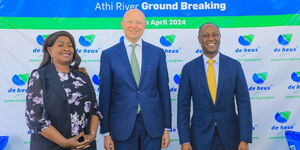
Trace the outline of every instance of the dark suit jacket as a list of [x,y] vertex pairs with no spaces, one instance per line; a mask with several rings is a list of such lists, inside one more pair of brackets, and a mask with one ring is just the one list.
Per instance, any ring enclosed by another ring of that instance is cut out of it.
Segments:
[[130,136],[133,130],[136,118],[138,102],[139,104],[140,102],[142,118],[147,132],[151,137],[158,137],[163,135],[164,128],[171,128],[171,105],[168,81],[169,83],[166,61],[166,57],[164,51],[161,49],[142,40],[142,66],[139,86],[137,86],[130,65],[125,46],[123,42],[119,43],[108,49],[102,52],[101,59],[100,76],[101,80],[99,101],[100,109],[104,119],[101,123],[101,133],[105,133],[110,132],[110,134],[114,140],[125,140]]
[[[50,64],[38,69],[40,79],[41,79],[44,96],[43,101],[44,99],[44,106],[47,113],[48,119],[51,120],[51,125],[53,125],[64,137],[69,138],[71,137],[71,122],[69,106],[66,94],[61,83],[58,75],[53,64]],[[47,139],[39,134],[31,134],[30,150],[66,150],[55,143]],[[94,89],[92,84],[88,76],[76,70],[74,72],[82,78],[86,82],[89,87],[90,91],[90,95],[89,95],[92,99],[96,99]],[[91,150],[96,150],[96,144],[94,141],[88,149]]]
[[[182,76],[179,88],[178,97],[178,107],[177,120],[180,143],[192,142],[191,143],[194,149],[199,150],[209,150],[214,136],[215,126],[218,128],[219,134],[222,142],[227,150],[233,150],[237,149],[239,142],[244,141],[250,143],[252,140],[252,120],[250,100],[246,80],[240,63],[233,59],[224,55],[220,54],[219,69],[219,73],[216,104],[214,105],[211,98],[207,82],[206,73],[204,65],[203,56],[198,57],[185,65],[182,70]],[[190,121],[190,112],[191,98],[193,103],[193,115]],[[236,111],[236,105],[237,107],[237,114]]]

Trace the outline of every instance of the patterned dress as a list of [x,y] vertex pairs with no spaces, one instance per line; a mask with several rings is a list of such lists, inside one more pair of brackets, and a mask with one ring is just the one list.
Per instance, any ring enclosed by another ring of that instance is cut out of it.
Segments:
[[[62,84],[67,97],[67,101],[69,106],[71,123],[71,135],[73,136],[77,135],[86,128],[88,124],[89,114],[97,115],[100,119],[102,118],[97,101],[90,98],[92,96],[88,96],[89,92],[88,86],[86,82],[82,78],[78,76],[72,70],[68,73],[58,72],[59,79]],[[32,133],[40,133],[44,130],[51,125],[51,120],[49,120],[47,116],[47,112],[44,107],[43,90],[41,80],[38,71],[34,71],[31,76],[28,85],[25,117],[27,125]],[[93,106],[93,108],[90,107]]]

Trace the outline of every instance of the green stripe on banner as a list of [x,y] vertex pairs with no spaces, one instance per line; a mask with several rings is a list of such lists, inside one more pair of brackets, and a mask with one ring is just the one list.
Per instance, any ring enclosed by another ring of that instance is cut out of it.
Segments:
[[[148,24],[147,28],[150,29],[187,29],[198,28],[202,24],[206,22],[213,22],[217,24],[222,28],[230,28],[253,27],[258,27],[281,26],[300,26],[300,14],[292,14],[290,15],[283,15],[261,16],[230,16],[208,17],[148,17],[147,20]],[[121,23],[122,18],[44,18],[22,17],[0,17],[0,29],[121,29]]]

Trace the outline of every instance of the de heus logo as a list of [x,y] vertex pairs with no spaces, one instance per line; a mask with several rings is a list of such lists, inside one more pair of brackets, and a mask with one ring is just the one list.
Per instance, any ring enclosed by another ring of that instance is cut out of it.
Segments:
[[275,120],[279,123],[285,123],[289,120],[291,113],[290,111],[286,111],[284,112],[277,112],[275,115]]
[[[178,86],[180,84],[181,76],[181,74],[175,74],[173,77],[174,84],[175,82]],[[174,88],[173,86],[169,88],[171,89],[169,91],[172,93],[176,93],[178,91],[178,87],[175,86]]]
[[263,72],[261,73],[254,73],[252,77],[253,81],[258,84],[263,84],[267,78],[268,74],[267,72]]
[[253,85],[248,88],[249,91],[267,91],[271,90],[272,85],[270,85],[264,84],[268,77],[268,72],[262,72],[260,73],[254,73],[252,76],[252,80],[258,85]]
[[279,124],[275,125],[274,124],[271,128],[271,130],[275,130],[273,131],[280,130],[290,130],[294,129],[295,124],[296,125],[295,123],[289,124],[287,124],[288,120],[289,120],[291,115],[291,111],[286,111],[282,112],[277,112],[274,117],[275,120],[279,123],[281,124],[277,125]]
[[89,34],[91,35],[83,35],[79,37],[79,42],[82,46],[87,47],[91,46],[94,41],[96,37],[94,34]]
[[[298,51],[296,50],[300,47],[299,46],[293,47],[286,47],[291,43],[293,36],[293,34],[282,34],[280,35],[279,35],[277,40],[280,45],[285,46],[283,47],[278,47],[274,48],[273,52],[279,53],[284,53],[283,55],[286,55],[284,54],[290,53],[294,53]],[[282,54],[278,55],[281,56],[282,56],[282,55]]]
[[296,82],[300,83],[300,72],[293,72],[291,75],[291,79],[295,82]]
[[22,86],[26,85],[29,79],[30,75],[29,73],[25,73],[23,74],[16,74],[12,76],[12,81],[14,85],[19,86],[18,88],[11,87],[7,92],[10,93],[25,93],[27,89],[26,88],[22,88]]
[[180,84],[181,74],[175,74],[173,78],[174,82],[179,85]]
[[293,34],[281,34],[283,35],[279,35],[278,38],[278,43],[284,46],[288,45],[291,41],[293,36]]
[[45,40],[50,34],[45,34],[43,35],[38,35],[36,38],[37,43],[42,46]]
[[120,43],[123,42],[125,37],[123,36],[121,36],[119,40]]
[[100,75],[98,74],[94,74],[92,78],[93,83],[97,85],[101,85],[100,84],[101,79],[100,81]]
[[254,35],[252,34],[248,34],[250,35],[243,35],[239,36],[238,40],[240,44],[244,46],[248,46],[251,45],[252,41],[253,43]]
[[291,90],[299,90],[300,88],[300,83],[299,85],[300,81],[300,72],[292,72],[290,78],[291,76],[291,80],[295,82],[297,84],[292,84],[288,85],[288,89]]
[[23,86],[28,82],[30,74],[28,73],[24,73],[26,74],[17,74],[13,75],[12,80],[13,83],[18,86]]
[[174,43],[176,36],[174,35],[163,35],[165,36],[161,36],[160,41],[160,43],[164,46],[168,47],[172,46],[173,42]]

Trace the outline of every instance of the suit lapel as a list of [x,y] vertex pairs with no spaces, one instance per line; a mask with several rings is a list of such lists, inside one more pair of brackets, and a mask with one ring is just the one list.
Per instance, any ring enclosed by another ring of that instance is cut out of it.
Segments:
[[142,41],[142,58],[141,73],[139,87],[141,86],[143,79],[145,75],[145,69],[146,65],[150,59],[149,60],[150,56],[151,50],[149,50],[149,48],[146,42]]
[[123,42],[119,43],[118,53],[127,70],[132,81],[133,82],[134,82],[135,87],[137,87],[131,67],[128,55],[127,54],[126,49],[124,43],[125,42]]
[[220,52],[219,67],[219,73],[218,82],[217,93],[216,104],[218,104],[220,100],[220,94],[223,88],[224,82],[228,73],[229,73],[228,67],[226,59],[224,59],[224,57]]
[[194,68],[198,68],[196,69],[195,70],[200,79],[202,85],[203,85],[205,93],[207,93],[207,95],[209,98],[209,104],[210,102],[213,106],[214,105],[212,100],[208,86],[206,74],[204,63],[203,57],[203,53],[197,60],[197,66]]

